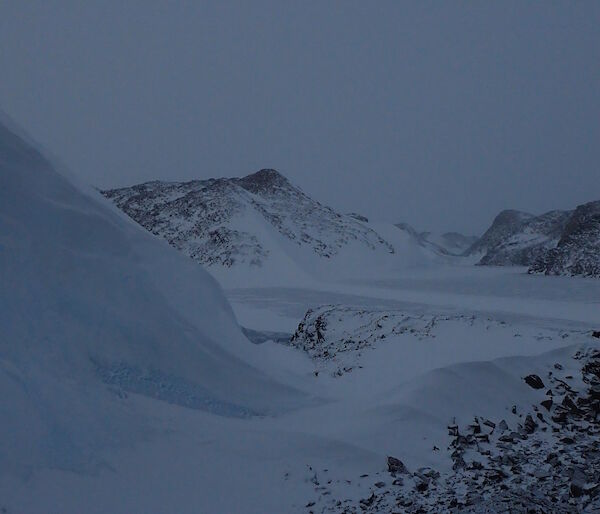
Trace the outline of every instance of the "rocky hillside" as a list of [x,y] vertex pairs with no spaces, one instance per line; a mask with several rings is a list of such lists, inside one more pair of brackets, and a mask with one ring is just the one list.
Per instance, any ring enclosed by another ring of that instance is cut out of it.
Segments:
[[464,254],[468,256],[482,256],[478,264],[487,265],[515,265],[528,266],[549,249],[555,247],[559,240],[571,213],[570,211],[551,211],[538,216],[516,210],[504,210],[494,220],[491,226],[478,241],[473,244]]
[[530,273],[544,273],[548,275],[578,275],[596,277],[600,277],[600,201],[595,201],[578,206],[569,218],[556,247],[549,250],[536,259],[530,269]]
[[103,191],[104,195],[132,218],[152,233],[161,237],[190,257],[209,267],[231,267],[240,265],[259,268],[278,260],[293,259],[300,253],[305,260],[314,257],[323,260],[332,259],[346,249],[353,248],[372,253],[394,254],[395,248],[355,215],[342,215],[312,199],[292,184],[280,173],[271,169],[264,169],[242,178],[226,178],[180,182],[149,182],[125,188]]

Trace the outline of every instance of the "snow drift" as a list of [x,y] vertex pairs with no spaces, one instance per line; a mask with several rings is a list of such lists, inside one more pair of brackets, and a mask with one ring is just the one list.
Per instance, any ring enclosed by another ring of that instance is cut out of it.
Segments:
[[250,345],[240,331],[233,314],[217,283],[203,269],[150,235],[109,206],[94,192],[84,192],[58,173],[50,161],[6,123],[0,122],[0,343],[0,419],[0,472],[24,472],[38,465],[66,469],[86,469],[95,464],[96,450],[108,445],[120,445],[144,435],[148,426],[124,399],[129,391],[226,416],[246,416],[276,412],[304,401],[298,393],[267,378],[243,361]]

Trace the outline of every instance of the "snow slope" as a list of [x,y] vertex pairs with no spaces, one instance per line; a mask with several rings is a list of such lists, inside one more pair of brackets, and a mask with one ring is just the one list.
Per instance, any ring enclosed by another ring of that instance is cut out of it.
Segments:
[[304,402],[301,394],[275,382],[243,361],[250,345],[242,334],[226,299],[214,279],[193,263],[151,236],[107,205],[102,197],[85,194],[60,175],[46,158],[6,124],[0,124],[0,136],[0,380],[2,395],[0,402],[0,473],[24,473],[37,468],[84,470],[97,466],[99,449],[128,443],[146,436],[150,426],[124,399],[131,392],[226,416],[240,417],[279,412]]
[[456,232],[437,233],[427,232],[419,232],[413,227],[406,223],[398,223],[394,225],[402,231],[407,233],[417,244],[437,254],[459,256],[461,255],[477,242],[478,237],[474,236],[466,236]]

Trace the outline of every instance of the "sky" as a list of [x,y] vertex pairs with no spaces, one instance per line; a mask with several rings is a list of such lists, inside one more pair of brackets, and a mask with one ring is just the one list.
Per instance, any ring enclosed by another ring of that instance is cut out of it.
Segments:
[[516,2],[300,1],[95,1],[9,0],[0,2],[0,107],[77,175],[103,189],[157,179],[175,180],[244,175],[265,167],[275,167],[312,197],[343,212],[355,211],[379,220],[408,222],[421,230],[454,230],[480,235],[501,209],[512,208],[538,213],[600,199],[600,2]]

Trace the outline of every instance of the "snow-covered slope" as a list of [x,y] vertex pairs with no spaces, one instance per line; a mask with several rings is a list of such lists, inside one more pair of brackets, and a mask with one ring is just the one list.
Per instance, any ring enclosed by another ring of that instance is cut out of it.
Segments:
[[531,266],[530,273],[544,273],[550,275],[578,275],[594,277],[600,277],[600,201],[579,205],[569,218],[563,231],[557,246],[542,254]]
[[[600,354],[598,342],[589,330],[558,328],[528,321],[478,314],[437,314],[389,309],[327,305],[308,311],[290,343],[306,352],[315,363],[314,381],[354,382],[356,405],[367,390],[383,390],[378,404],[376,393],[370,397],[369,428],[362,436],[377,439],[379,434],[387,456],[376,468],[359,472],[315,470],[314,512],[474,512],[596,512],[600,504],[600,459],[596,448],[600,429],[598,414],[600,387]],[[351,433],[357,430],[348,419],[337,422]],[[372,421],[380,416],[387,419],[385,431]],[[395,378],[398,385],[386,387],[386,380]],[[496,360],[502,353],[521,356]],[[337,415],[352,418],[352,409]],[[459,362],[467,354],[471,362]],[[567,344],[567,348],[546,352]]]
[[560,238],[562,231],[571,213],[567,211],[551,211],[539,216],[512,210],[507,210],[501,212],[494,220],[491,226],[478,241],[473,244],[464,255],[480,257],[479,263],[483,265],[530,265],[539,255],[543,254],[546,250],[555,246]]
[[419,232],[410,225],[406,223],[397,223],[395,226],[402,231],[407,233],[417,244],[440,255],[449,255],[460,256],[475,243],[479,239],[475,236],[468,236],[455,232],[450,232],[438,234],[426,231],[424,232]]
[[479,239],[477,236],[469,236],[456,232],[448,232],[440,234],[425,232],[424,235],[429,241],[447,250],[450,254],[461,255]]
[[[161,237],[190,257],[206,266],[216,276],[226,284],[253,281],[265,284],[290,279],[296,282],[309,281],[310,277],[345,278],[364,273],[368,269],[391,268],[407,261],[402,254],[408,241],[401,242],[399,249],[384,236],[380,235],[364,218],[353,215],[343,215],[313,200],[275,170],[265,169],[242,178],[199,180],[181,183],[155,181],[126,188],[104,191],[104,195],[131,217],[152,233]],[[420,257],[411,261],[427,261],[426,251]]]
[[0,124],[0,333],[0,476],[9,472],[24,473],[37,468],[86,469],[97,465],[96,454],[102,448],[126,444],[147,434],[147,423],[125,399],[128,391],[225,416],[242,417],[288,409],[302,400],[300,394],[271,380],[244,362],[249,344],[240,331],[233,314],[216,281],[200,268],[131,222],[93,191],[85,193],[66,180],[40,152],[5,124]]

